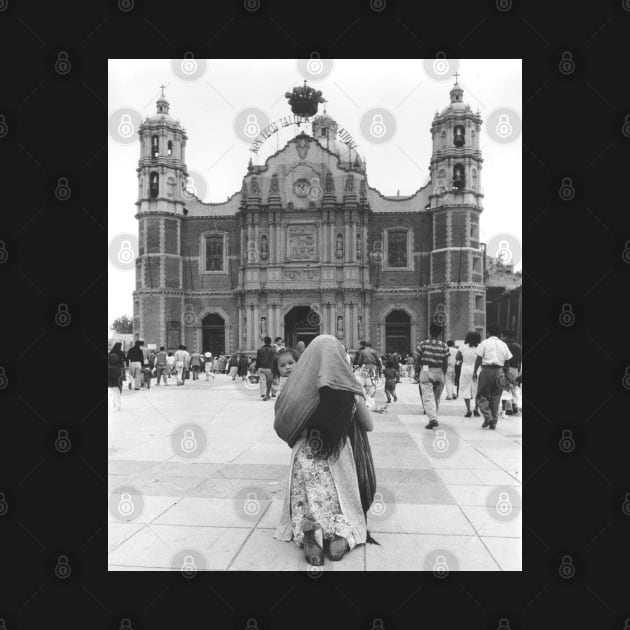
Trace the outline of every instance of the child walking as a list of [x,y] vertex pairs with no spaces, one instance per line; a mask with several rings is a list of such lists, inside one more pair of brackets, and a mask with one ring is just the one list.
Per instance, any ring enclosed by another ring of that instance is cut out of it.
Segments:
[[394,362],[391,359],[386,362],[384,371],[385,381],[385,393],[387,398],[387,402],[390,403],[392,398],[396,403],[397,399],[397,396],[395,392],[397,382],[399,378],[399,373],[395,366]]

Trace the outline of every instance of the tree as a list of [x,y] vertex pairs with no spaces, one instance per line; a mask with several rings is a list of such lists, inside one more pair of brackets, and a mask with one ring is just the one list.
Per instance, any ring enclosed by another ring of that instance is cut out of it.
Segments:
[[132,318],[127,315],[122,315],[124,316],[117,317],[112,324],[111,329],[120,334],[131,334],[133,331],[133,322]]

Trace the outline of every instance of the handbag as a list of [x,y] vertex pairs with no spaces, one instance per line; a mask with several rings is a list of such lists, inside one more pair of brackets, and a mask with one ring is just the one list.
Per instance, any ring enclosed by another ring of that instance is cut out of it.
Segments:
[[356,419],[357,418],[353,416],[349,431],[350,442],[352,447],[357,475],[362,507],[363,511],[367,512],[370,508],[374,499],[376,488],[376,476],[372,454],[368,438],[367,433]]
[[[367,513],[373,502],[376,491],[376,476],[372,454],[368,438],[367,433],[356,419],[355,415],[356,407],[356,403],[353,412],[353,418],[350,425],[349,432],[349,437],[352,448],[357,476],[359,491],[362,507],[367,524]],[[373,538],[368,529],[366,537],[366,542],[379,545],[381,544]]]

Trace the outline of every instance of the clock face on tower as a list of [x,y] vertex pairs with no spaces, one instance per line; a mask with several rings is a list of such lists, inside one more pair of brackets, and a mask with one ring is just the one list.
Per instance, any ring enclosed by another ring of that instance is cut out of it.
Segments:
[[308,195],[310,188],[310,182],[305,179],[298,179],[294,184],[293,189],[296,196],[301,197],[305,197]]

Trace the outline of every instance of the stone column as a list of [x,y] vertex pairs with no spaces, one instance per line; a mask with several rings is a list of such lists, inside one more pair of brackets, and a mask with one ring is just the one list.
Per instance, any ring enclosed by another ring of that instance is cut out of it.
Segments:
[[346,347],[350,347],[351,332],[350,321],[350,304],[346,300],[345,295],[344,298],[344,342]]
[[351,239],[352,245],[351,254],[352,252],[351,262],[356,263],[357,261],[357,257],[356,252],[357,254],[357,224],[353,219],[351,226]]
[[336,213],[334,213],[333,218],[330,224],[330,262],[336,264]]
[[344,260],[348,263],[352,263],[352,244],[350,241],[351,236],[350,221],[351,212],[345,211],[343,214],[344,225],[345,229],[345,236],[344,240],[346,245],[345,244]]
[[256,258],[256,262],[260,262],[260,216],[258,211],[255,215],[254,234],[255,250],[258,255]]
[[323,245],[322,263],[328,262],[329,258],[328,256],[329,242],[329,236],[328,219],[323,217],[321,233],[321,238]]
[[254,308],[254,312],[253,317],[254,321],[253,340],[253,347],[255,348],[259,346],[260,326],[260,320],[259,305],[255,303]]

